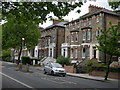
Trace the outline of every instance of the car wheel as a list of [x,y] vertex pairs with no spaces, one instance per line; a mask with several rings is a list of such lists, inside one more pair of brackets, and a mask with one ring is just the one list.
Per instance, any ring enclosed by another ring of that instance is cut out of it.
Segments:
[[64,73],[63,77],[67,76],[65,75]]
[[44,74],[48,73],[46,72],[44,68]]
[[54,71],[51,71],[51,75],[54,75]]

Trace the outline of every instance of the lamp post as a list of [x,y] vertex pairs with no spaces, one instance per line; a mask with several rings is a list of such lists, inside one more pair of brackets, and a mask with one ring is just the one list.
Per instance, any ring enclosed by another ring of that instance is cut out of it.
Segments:
[[[24,48],[24,42],[25,38],[22,38],[22,52]],[[22,64],[22,60],[21,58],[21,62]],[[21,53],[24,54],[24,52]],[[24,55],[23,54],[23,56],[24,56]]]

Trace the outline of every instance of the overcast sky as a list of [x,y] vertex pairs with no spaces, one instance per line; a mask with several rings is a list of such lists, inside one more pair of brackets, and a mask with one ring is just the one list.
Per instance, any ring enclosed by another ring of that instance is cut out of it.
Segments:
[[[99,0],[93,1],[95,0],[91,1],[93,0],[88,0],[86,1],[88,2],[84,3],[83,4],[80,8],[81,12],[78,14],[79,13],[74,13],[79,9],[77,8],[73,11],[72,11],[67,15],[69,16],[65,16],[64,19],[67,19],[69,21],[74,20],[87,13],[88,13],[88,8],[90,4],[93,5],[94,5],[105,8],[111,10],[112,10],[108,3],[108,0]],[[41,26],[41,24],[38,26],[45,28],[51,25],[52,25],[53,22],[48,20],[47,19],[46,23],[42,24]],[[54,17],[52,18],[56,18],[54,16],[51,12],[50,16],[51,15]]]

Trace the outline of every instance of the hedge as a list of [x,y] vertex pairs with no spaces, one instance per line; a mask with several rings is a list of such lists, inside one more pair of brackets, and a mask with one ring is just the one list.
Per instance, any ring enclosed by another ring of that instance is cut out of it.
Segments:
[[5,61],[9,62],[11,59],[11,49],[10,48],[6,50],[3,50],[2,53],[2,60]]
[[[104,67],[90,66],[77,66],[76,69],[77,69],[77,73],[88,73],[92,71],[101,71],[105,72],[107,69],[108,68],[104,66]],[[120,72],[120,68],[118,68],[110,67],[109,71],[112,72]]]
[[62,65],[62,66],[67,65],[71,65],[70,60],[69,58],[65,58],[64,56],[59,56],[56,61],[58,63]]
[[29,56],[23,56],[21,57],[22,59],[22,64],[26,64],[24,65],[28,64],[31,64],[31,60]]

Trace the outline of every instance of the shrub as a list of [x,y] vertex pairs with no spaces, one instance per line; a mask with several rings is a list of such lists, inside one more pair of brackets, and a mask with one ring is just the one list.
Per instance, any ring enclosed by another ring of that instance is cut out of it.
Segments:
[[102,67],[103,65],[103,67],[107,65],[104,63],[95,63],[94,66],[98,66]]
[[88,66],[92,66],[94,63],[90,61],[89,62],[88,61],[86,65]]
[[3,50],[2,53],[2,60],[4,61],[8,61],[9,62],[11,58],[11,49],[6,49],[8,50]]
[[26,56],[22,56],[21,59],[22,57],[22,64],[26,64],[24,65],[28,64],[26,63],[31,64],[31,60],[30,57]]
[[56,62],[61,64],[62,66],[67,65],[71,65],[69,58],[65,58],[64,56],[61,56],[57,58]]

